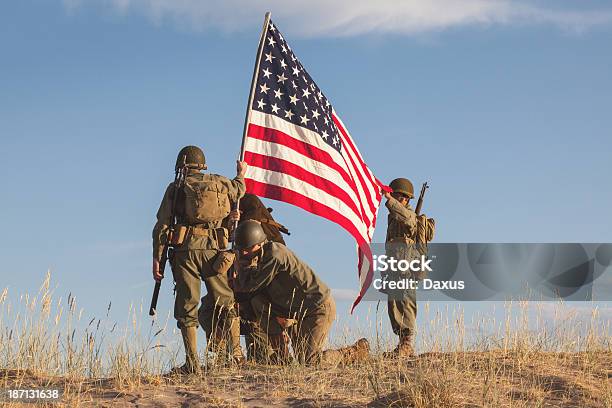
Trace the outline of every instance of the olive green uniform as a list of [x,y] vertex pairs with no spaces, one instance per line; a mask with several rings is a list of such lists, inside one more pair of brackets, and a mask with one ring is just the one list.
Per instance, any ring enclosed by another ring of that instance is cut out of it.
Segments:
[[[393,256],[396,260],[404,259],[411,260],[421,256],[414,246],[417,229],[417,216],[409,204],[403,205],[392,196],[385,204],[389,211],[386,241],[386,248],[387,256]],[[402,291],[401,296],[398,297],[396,293],[388,298],[388,313],[393,331],[401,339],[409,337],[414,334],[417,311],[416,296],[416,289],[407,289]],[[394,280],[400,278],[411,278],[410,272],[395,272],[395,276],[389,277]]]
[[[248,357],[263,361],[267,360],[270,351],[268,347],[270,340],[283,335],[284,329],[277,321],[268,308],[270,301],[261,293],[247,295],[244,300],[239,302],[239,311],[246,344]],[[241,221],[254,220],[260,222],[268,241],[276,242],[284,245],[285,241],[279,229],[282,225],[277,223],[272,216],[270,211],[256,195],[247,192],[240,201]]]
[[[263,314],[270,302],[261,294],[245,294],[244,300],[239,299],[239,312],[241,320],[241,331],[245,336],[247,347],[247,353],[249,357],[255,356],[255,347],[265,347],[268,341],[267,336],[281,336],[284,329],[279,325],[274,317],[270,318],[269,313],[264,319]],[[255,194],[245,193],[240,202],[240,222],[247,220],[255,220],[260,222],[268,240],[284,244],[285,242],[279,230],[282,225],[277,223],[260,199]],[[204,327],[214,326],[211,303],[211,298],[208,294],[201,299],[202,305],[199,312],[199,323]],[[230,230],[233,226],[227,217],[222,224]],[[229,276],[235,272],[232,267],[228,272]],[[263,326],[261,321],[266,322]]]
[[257,307],[270,310],[272,315],[296,320],[298,322],[288,328],[294,352],[300,362],[309,364],[318,363],[332,323],[335,318],[335,304],[328,288],[315,274],[313,270],[290,250],[281,244],[273,242],[265,242],[258,256],[253,259],[250,266],[241,268],[238,277],[238,291],[263,295],[265,299],[269,299],[269,303]]
[[[179,190],[176,205],[178,224],[187,226],[187,233],[183,244],[173,248],[170,262],[176,286],[174,313],[179,328],[188,327],[198,327],[198,305],[200,300],[201,282],[203,279],[211,300],[202,306],[212,318],[209,320],[225,324],[225,320],[237,317],[234,307],[234,295],[228,284],[227,275],[218,274],[211,268],[220,249],[226,249],[228,230],[222,227],[224,215],[217,220],[204,222],[186,214],[184,194]],[[238,176],[231,180],[223,176],[212,174],[204,174],[190,169],[186,176],[186,184],[207,181],[213,186],[220,201],[225,195],[231,201],[235,201],[245,193],[245,186],[243,177]],[[170,183],[166,191],[157,214],[157,222],[153,230],[153,259],[160,259],[164,243],[168,238],[168,227],[171,222],[171,212],[174,183]],[[213,327],[205,327],[208,335]]]

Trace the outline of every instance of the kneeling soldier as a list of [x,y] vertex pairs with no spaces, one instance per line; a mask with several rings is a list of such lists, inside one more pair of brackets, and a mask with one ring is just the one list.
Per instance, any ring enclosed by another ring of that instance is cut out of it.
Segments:
[[[240,318],[240,329],[231,333],[233,344],[240,344],[240,333],[245,336],[247,359],[264,363],[273,362],[283,363],[288,361],[288,347],[287,336],[283,329],[268,309],[270,302],[262,294],[249,294],[243,293],[237,301]],[[280,232],[289,234],[288,230],[281,224],[275,221],[271,214],[271,209],[266,208],[257,195],[247,193],[240,199],[240,210],[233,209],[223,223],[230,231],[230,236],[233,236],[232,230],[236,222],[241,223],[247,220],[255,220],[260,222],[268,240],[282,244],[286,244]],[[201,307],[199,313],[200,324],[204,327],[208,326],[209,308]],[[232,265],[228,265],[227,273],[232,284],[235,274],[235,269]],[[202,306],[210,303],[210,294],[202,298]]]
[[335,303],[326,284],[319,279],[308,265],[301,260],[290,250],[281,244],[267,241],[266,235],[260,223],[252,219],[241,223],[236,230],[235,239],[235,248],[238,252],[240,268],[235,289],[239,293],[263,294],[270,302],[268,308],[283,322],[296,322],[287,328],[295,356],[300,363],[315,364],[320,362],[321,354],[335,315]]

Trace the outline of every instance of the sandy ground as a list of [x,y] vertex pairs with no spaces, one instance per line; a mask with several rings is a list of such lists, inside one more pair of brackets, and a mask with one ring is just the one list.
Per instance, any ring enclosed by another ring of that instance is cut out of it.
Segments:
[[[375,359],[358,366],[325,368],[247,366],[241,369],[231,368],[217,368],[199,376],[151,376],[126,379],[73,379],[38,375],[29,371],[0,370],[0,379],[3,388],[57,387],[65,391],[61,401],[46,406],[67,407],[279,407],[482,407],[612,407],[612,353],[539,354],[532,356],[520,356],[491,352],[473,353],[430,353],[411,360],[391,361]],[[1,405],[7,407],[36,405],[4,401]]]

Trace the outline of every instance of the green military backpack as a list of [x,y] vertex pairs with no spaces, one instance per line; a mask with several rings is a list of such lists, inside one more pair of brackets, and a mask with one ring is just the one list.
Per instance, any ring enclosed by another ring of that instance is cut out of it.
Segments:
[[202,178],[196,181],[192,180],[186,181],[183,188],[185,195],[185,216],[190,223],[200,223],[218,221],[226,217],[231,210],[227,187],[217,181],[217,176],[203,173]]

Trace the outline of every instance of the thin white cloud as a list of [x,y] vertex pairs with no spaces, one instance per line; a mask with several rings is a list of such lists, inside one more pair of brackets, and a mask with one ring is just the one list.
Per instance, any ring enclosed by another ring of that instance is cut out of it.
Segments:
[[78,4],[82,7],[90,5],[109,7],[123,16],[132,13],[147,15],[154,23],[162,23],[168,20],[188,29],[201,30],[209,28],[236,31],[253,28],[261,24],[264,12],[270,10],[274,19],[284,31],[304,36],[348,36],[369,33],[385,33],[414,34],[472,25],[551,24],[571,31],[581,31],[590,27],[612,23],[612,8],[593,10],[570,9],[560,6],[547,6],[537,0],[336,0],[313,0],[300,2],[283,0],[272,0],[265,2],[249,0],[63,0],[65,7],[72,12]]

